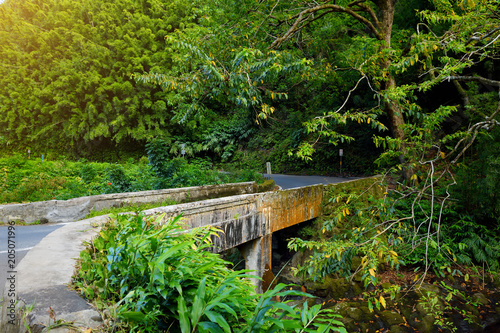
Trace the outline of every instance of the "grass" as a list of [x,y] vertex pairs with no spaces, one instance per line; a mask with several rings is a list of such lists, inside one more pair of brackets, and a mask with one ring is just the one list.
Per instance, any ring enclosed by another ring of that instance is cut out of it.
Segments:
[[[37,225],[42,224],[41,221],[38,220],[31,223],[27,223],[24,221],[16,220],[18,221],[13,221],[15,226],[33,225]],[[0,222],[0,225],[4,226],[8,225],[12,225],[8,222]]]

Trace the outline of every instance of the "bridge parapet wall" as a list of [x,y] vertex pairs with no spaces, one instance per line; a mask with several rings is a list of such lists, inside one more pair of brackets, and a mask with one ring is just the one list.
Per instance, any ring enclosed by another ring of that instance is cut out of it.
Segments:
[[183,216],[184,227],[187,229],[206,226],[214,226],[222,230],[219,236],[213,238],[215,252],[221,252],[257,238],[263,236],[268,228],[260,212],[258,202],[262,199],[263,193],[255,194],[240,195],[177,205],[155,208],[144,211],[148,215],[154,215],[165,214],[164,219],[172,218],[180,214]]
[[89,214],[91,210],[101,210],[105,208],[120,207],[124,205],[139,204],[157,202],[162,202],[168,200],[179,202],[190,200],[200,200],[253,193],[257,190],[254,182],[246,182],[244,183],[238,183],[202,186],[172,189],[156,190],[88,196],[65,200],[53,200],[28,203],[0,205],[0,222],[18,221],[22,221],[29,224],[38,221],[54,223],[63,222],[73,222],[84,218]]
[[321,215],[324,185],[314,185],[310,186],[273,192],[264,193],[262,197],[260,210],[268,222],[268,229],[265,234],[270,234],[277,231],[317,217]]

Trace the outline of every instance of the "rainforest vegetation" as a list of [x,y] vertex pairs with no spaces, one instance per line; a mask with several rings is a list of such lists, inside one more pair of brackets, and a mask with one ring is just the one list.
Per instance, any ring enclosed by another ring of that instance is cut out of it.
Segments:
[[[84,192],[107,191],[107,184],[121,184],[128,179],[127,189],[152,180],[145,176],[132,180],[127,170],[138,168],[155,179],[149,187],[186,186],[196,177],[217,178],[216,174],[202,176],[178,156],[184,151],[186,158],[202,169],[209,165],[231,170],[264,170],[265,161],[272,162],[273,172],[339,174],[341,148],[344,175],[383,175],[384,198],[366,197],[363,192],[330,193],[329,212],[313,231],[290,240],[290,249],[311,252],[311,259],[297,271],[312,280],[322,280],[334,274],[345,278],[359,273],[363,285],[370,293],[370,308],[386,308],[388,295],[395,296],[400,289],[387,286],[378,294],[372,289],[381,285],[382,266],[416,271],[411,287],[424,283],[429,275],[459,277],[466,284],[474,273],[484,284],[498,282],[500,243],[500,125],[500,0],[349,0],[317,1],[279,0],[139,1],[81,0],[4,0],[0,7],[0,142],[3,189],[17,187],[8,177],[15,165],[31,167],[25,160],[29,149],[31,158],[81,161],[70,175],[76,189],[100,168],[104,170]],[[278,315],[292,317],[301,315],[271,300],[283,286],[258,299],[243,296],[248,288],[237,273],[225,272],[224,264],[210,257],[218,266],[212,280],[201,278],[203,272],[185,286],[158,276],[153,264],[149,280],[135,280],[142,291],[134,293],[127,289],[102,294],[112,301],[135,299],[135,307],[127,303],[120,316],[140,322],[136,328],[158,330],[175,320],[179,331],[231,331],[229,323],[241,331],[287,330],[272,320]],[[113,243],[93,244],[81,262],[107,260],[96,252],[109,253],[109,271],[81,272],[81,292],[90,298],[119,265]],[[165,259],[157,249],[183,256],[183,243],[198,248],[207,234],[192,233],[169,244],[149,240],[154,251],[143,254],[166,272]],[[109,224],[107,234],[128,235],[133,225],[152,235],[175,233],[175,225],[160,227],[152,220],[135,220],[131,217],[121,225]],[[449,314],[456,308],[426,295],[438,329],[455,330]],[[227,286],[238,302],[219,306],[218,311],[206,310],[216,296],[212,289]],[[301,325],[290,322],[290,329],[301,331],[321,310],[304,307]],[[156,282],[177,289],[171,294],[151,295]],[[159,310],[172,299],[179,303],[176,312],[165,314]],[[94,162],[130,162],[126,170],[118,166],[98,167]],[[342,330],[336,321],[325,329],[323,322],[314,324],[320,329]],[[240,318],[234,314],[243,309],[256,315]],[[136,239],[115,240],[125,249]],[[447,302],[460,293],[453,288]],[[350,269],[359,258],[359,268]]]

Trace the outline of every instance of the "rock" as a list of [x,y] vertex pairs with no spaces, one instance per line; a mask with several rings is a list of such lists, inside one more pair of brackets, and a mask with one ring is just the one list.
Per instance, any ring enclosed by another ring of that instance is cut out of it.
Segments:
[[328,294],[334,299],[344,298],[346,294],[350,291],[351,287],[351,283],[344,278],[333,278],[328,276],[324,278],[323,282],[306,282],[305,284],[308,290],[328,290]]
[[494,284],[496,288],[500,288],[500,276],[497,276],[493,278],[493,284]]
[[474,302],[478,303],[482,305],[486,305],[490,303],[490,302],[487,297],[483,294],[479,292],[474,294],[473,294],[471,298],[473,302]]
[[351,269],[352,271],[356,271],[356,270],[361,264],[361,258],[358,256],[354,256],[351,261]]
[[296,267],[303,266],[304,262],[310,258],[313,252],[310,250],[306,250],[304,251],[299,251],[293,255],[290,265],[294,267]]
[[344,317],[339,320],[344,324],[347,331],[348,332],[352,332],[357,331],[355,324],[355,322],[353,319]]
[[363,292],[363,290],[359,283],[355,282],[352,282],[351,287],[352,285],[353,294],[356,295],[361,295]]
[[493,323],[488,324],[486,327],[484,327],[483,333],[496,333],[500,332],[500,320]]
[[354,307],[350,307],[346,309],[346,315],[358,322],[362,320],[364,315],[362,310],[358,308]]
[[333,307],[333,311],[334,309],[335,313],[339,314],[343,316],[347,315],[346,314],[347,309],[350,307],[348,303],[342,302],[343,303],[339,303],[334,306]]
[[99,315],[93,315],[95,316],[91,316],[91,320],[95,321],[96,322],[101,322],[103,321],[101,316]]
[[464,304],[464,309],[468,312],[474,316],[479,316],[479,311],[477,307],[472,305],[473,304],[466,303],[468,304]]
[[379,314],[382,320],[389,326],[391,326],[405,323],[405,322],[402,316],[398,312],[389,310],[384,310],[386,311],[383,311]]
[[362,303],[359,308],[364,314],[369,316],[373,316],[374,312],[371,312],[366,304],[367,303]]
[[431,284],[424,283],[420,286],[419,290],[421,294],[426,295],[427,293],[431,293],[440,294],[440,289],[438,286]]
[[389,333],[407,333],[408,331],[408,329],[407,328],[396,325],[392,325],[390,329]]
[[417,328],[419,333],[432,333],[434,329],[434,320],[435,320],[434,316],[430,315],[426,315],[421,321],[416,323],[415,325]]

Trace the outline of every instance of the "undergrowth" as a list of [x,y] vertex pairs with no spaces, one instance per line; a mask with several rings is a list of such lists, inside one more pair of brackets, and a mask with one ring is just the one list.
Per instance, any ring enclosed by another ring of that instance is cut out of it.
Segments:
[[[133,332],[284,332],[292,331],[301,332],[347,332],[331,310],[322,310],[320,305],[309,306],[305,302],[301,309],[294,307],[286,298],[290,296],[309,296],[305,293],[292,290],[282,284],[262,294],[256,294],[248,278],[250,271],[234,271],[228,268],[228,263],[218,255],[208,251],[212,245],[210,239],[217,236],[221,230],[212,227],[183,230],[180,225],[183,219],[179,216],[163,223],[164,216],[148,217],[139,214],[127,216],[122,215],[112,218],[101,230],[98,237],[88,243],[86,250],[81,252],[78,270],[74,280],[75,289],[95,304],[97,308],[108,313],[111,319],[106,321],[108,331]],[[275,302],[276,296],[285,301]]]

